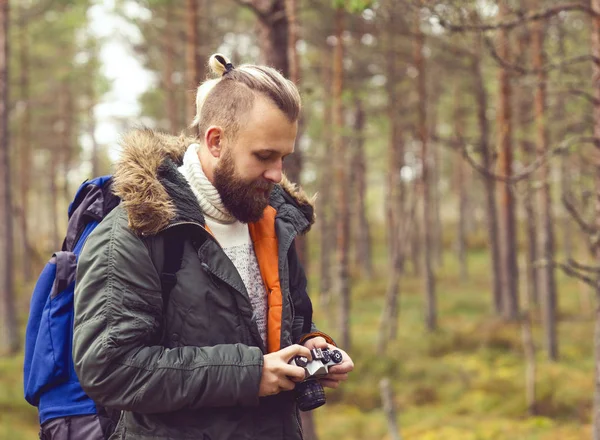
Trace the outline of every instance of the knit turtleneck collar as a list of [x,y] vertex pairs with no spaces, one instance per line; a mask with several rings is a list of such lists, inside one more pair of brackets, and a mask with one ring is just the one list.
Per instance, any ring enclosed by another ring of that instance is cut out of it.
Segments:
[[190,145],[187,149],[183,159],[183,164],[179,169],[188,182],[203,211],[204,215],[220,223],[229,224],[236,222],[236,218],[232,216],[224,206],[218,191],[207,178],[203,170],[198,154],[200,145],[195,143]]

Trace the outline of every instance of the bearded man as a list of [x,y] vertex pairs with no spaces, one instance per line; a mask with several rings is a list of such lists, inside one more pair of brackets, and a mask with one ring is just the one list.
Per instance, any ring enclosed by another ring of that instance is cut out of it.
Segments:
[[[123,155],[116,168],[112,190],[122,201],[89,236],[77,266],[73,355],[76,371],[85,392],[101,405],[122,411],[113,439],[302,439],[302,431],[293,388],[305,377],[304,369],[288,363],[295,356],[311,357],[311,348],[334,348],[334,340],[315,328],[305,275],[295,250],[295,237],[308,231],[315,217],[309,199],[282,175],[283,160],[294,151],[301,100],[296,87],[273,68],[246,64],[236,68],[221,54],[211,56],[209,65],[220,77],[204,82],[197,91],[197,114],[193,124],[200,136],[193,139],[177,138],[147,130],[133,131],[122,140]],[[165,245],[182,239],[182,260],[165,303],[161,275],[166,264]],[[336,388],[354,367],[351,358],[340,348],[343,358],[320,383]]]

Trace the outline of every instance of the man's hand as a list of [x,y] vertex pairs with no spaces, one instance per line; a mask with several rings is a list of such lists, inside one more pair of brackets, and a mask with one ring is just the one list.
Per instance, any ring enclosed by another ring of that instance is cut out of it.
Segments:
[[305,369],[288,363],[292,358],[299,355],[307,357],[310,361],[311,357],[309,349],[300,345],[295,344],[273,353],[266,354],[263,358],[263,364],[261,380],[259,390],[260,397],[278,394],[279,392],[293,390],[295,387],[295,381],[300,382],[305,378]]
[[354,369],[354,364],[352,360],[346,352],[338,347],[328,344],[324,338],[320,336],[309,339],[304,343],[304,347],[309,349],[318,348],[322,349],[327,348],[331,350],[337,350],[341,352],[343,358],[342,362],[329,368],[329,373],[318,381],[324,386],[331,388],[337,388],[341,382],[347,380],[349,371],[350,372]]

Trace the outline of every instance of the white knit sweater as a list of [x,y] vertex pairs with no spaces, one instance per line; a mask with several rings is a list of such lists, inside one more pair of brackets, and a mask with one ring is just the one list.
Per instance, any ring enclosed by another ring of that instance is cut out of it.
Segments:
[[199,144],[191,144],[184,155],[183,164],[179,170],[187,180],[203,211],[206,223],[238,271],[249,295],[260,334],[266,347],[267,317],[267,303],[266,290],[260,272],[247,224],[241,223],[230,214],[224,206],[217,190],[208,179],[205,174],[198,156]]

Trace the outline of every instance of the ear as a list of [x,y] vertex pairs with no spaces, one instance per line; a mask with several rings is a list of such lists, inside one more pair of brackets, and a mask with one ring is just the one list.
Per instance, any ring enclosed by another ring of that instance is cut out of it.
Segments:
[[221,156],[223,144],[223,129],[219,126],[210,126],[205,133],[205,144],[211,154],[214,158],[218,158]]

